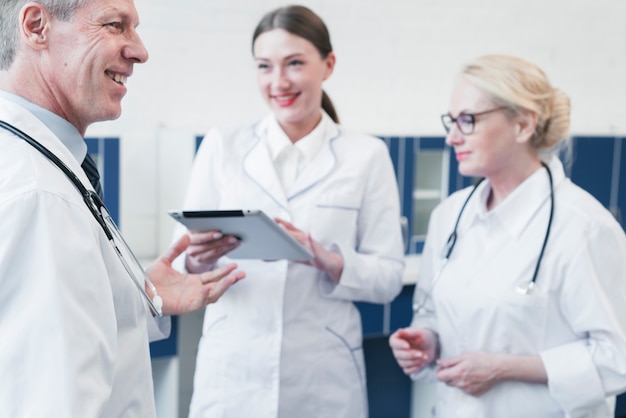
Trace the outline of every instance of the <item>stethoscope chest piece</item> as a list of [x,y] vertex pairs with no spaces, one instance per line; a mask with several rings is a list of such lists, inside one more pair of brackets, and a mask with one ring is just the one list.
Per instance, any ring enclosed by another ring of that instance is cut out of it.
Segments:
[[518,285],[515,289],[518,294],[525,295],[531,295],[535,294],[539,292],[539,288],[534,281],[529,281],[529,282]]

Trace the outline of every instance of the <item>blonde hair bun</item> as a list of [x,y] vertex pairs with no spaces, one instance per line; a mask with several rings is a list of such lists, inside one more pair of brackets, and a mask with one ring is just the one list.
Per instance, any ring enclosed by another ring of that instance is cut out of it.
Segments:
[[538,115],[536,129],[531,141],[532,146],[539,150],[552,148],[569,137],[570,119],[570,99],[562,90],[553,87],[548,80],[544,72],[536,64],[519,57],[501,54],[483,55],[465,66],[462,73],[467,79],[490,96],[494,104],[508,108],[514,115],[523,111],[530,111]]

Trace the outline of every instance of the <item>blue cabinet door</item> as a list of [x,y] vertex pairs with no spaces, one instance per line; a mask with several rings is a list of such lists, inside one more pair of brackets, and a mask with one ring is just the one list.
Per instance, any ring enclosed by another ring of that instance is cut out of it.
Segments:
[[[572,141],[573,150],[572,150],[570,178],[573,182],[589,192],[604,206],[608,208],[611,202],[611,193],[613,174],[615,138],[611,137],[574,137]],[[568,166],[567,160],[564,165]]]
[[119,138],[101,138],[89,137],[84,139],[87,145],[87,150],[94,160],[100,173],[104,196],[104,202],[112,218],[119,227],[120,223],[119,209],[120,181],[120,151]]
[[614,214],[622,226],[622,228],[626,230],[626,139],[621,137],[615,139],[615,147],[616,153],[619,157],[618,161],[618,166],[614,168],[614,179],[617,183],[612,189],[617,191],[617,207]]

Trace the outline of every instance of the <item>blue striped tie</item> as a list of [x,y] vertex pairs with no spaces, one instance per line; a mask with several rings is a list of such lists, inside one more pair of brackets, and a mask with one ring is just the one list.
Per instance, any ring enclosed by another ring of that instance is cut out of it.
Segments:
[[81,166],[85,172],[93,187],[95,191],[102,200],[103,198],[103,191],[101,186],[99,173],[96,164],[88,152]]

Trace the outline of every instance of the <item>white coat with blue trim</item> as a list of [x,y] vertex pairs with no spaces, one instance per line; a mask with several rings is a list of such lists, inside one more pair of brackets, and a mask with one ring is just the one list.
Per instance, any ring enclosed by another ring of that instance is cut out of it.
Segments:
[[286,194],[278,178],[266,144],[267,126],[271,116],[252,126],[227,130],[211,130],[204,139],[195,161],[184,209],[261,209],[271,217],[280,217],[291,222],[330,250],[340,252],[345,264],[339,285],[311,266],[283,261],[236,260],[248,277],[227,291],[218,302],[207,307],[197,359],[191,417],[367,417],[367,402],[360,316],[352,301],[387,303],[397,296],[402,287],[403,255],[398,192],[392,165],[387,148],[381,140],[367,135],[347,132],[324,115],[326,130],[324,145]]

